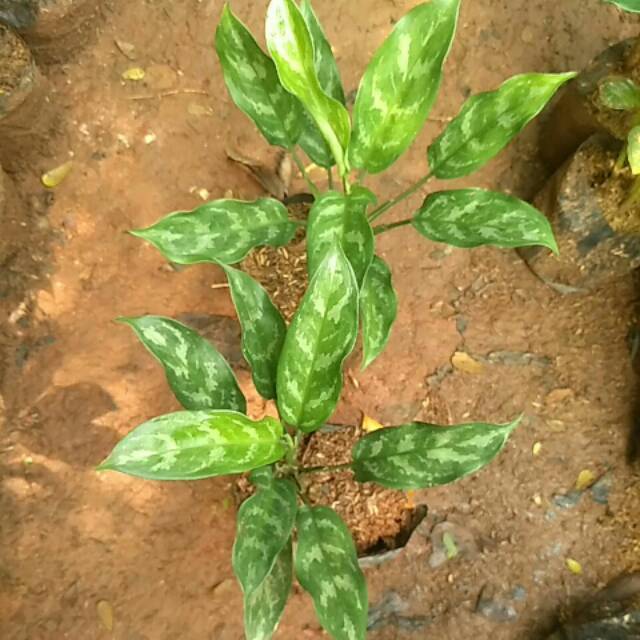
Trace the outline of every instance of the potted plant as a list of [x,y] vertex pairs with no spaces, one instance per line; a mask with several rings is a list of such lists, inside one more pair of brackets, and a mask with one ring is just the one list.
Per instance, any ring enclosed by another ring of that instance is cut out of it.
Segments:
[[[224,199],[207,203],[190,212],[177,212],[133,234],[156,246],[169,261],[180,264],[213,263],[225,271],[242,329],[242,345],[258,393],[277,404],[278,416],[252,420],[234,374],[217,349],[191,329],[171,319],[155,316],[123,319],[164,367],[169,384],[185,410],[151,419],[125,436],[99,468],[153,480],[190,480],[248,472],[256,491],[239,509],[232,565],[243,589],[246,636],[252,640],[272,637],[291,589],[293,574],[313,599],[320,623],[334,639],[355,640],[366,636],[368,601],[366,584],[348,527],[331,508],[311,504],[307,495],[308,477],[327,468],[307,467],[298,454],[302,442],[330,420],[341,394],[344,364],[361,332],[365,367],[385,349],[397,310],[390,267],[375,252],[376,236],[407,225],[425,237],[459,247],[540,245],[557,250],[549,223],[536,209],[512,196],[480,189],[445,190],[429,194],[411,219],[380,224],[383,215],[434,177],[444,180],[470,175],[502,150],[574,74],[530,74],[513,77],[496,90],[471,97],[428,150],[429,172],[410,189],[380,204],[363,180],[389,168],[415,140],[435,100],[458,19],[460,0],[433,0],[415,7],[397,23],[368,66],[361,81],[352,114],[348,113],[336,60],[309,0],[270,0],[266,20],[267,55],[226,5],[216,35],[216,47],[229,93],[271,144],[283,147],[305,173],[298,144],[315,163],[337,173],[339,186],[324,193],[306,176],[316,199],[306,219],[293,218],[281,202],[266,197],[252,202]],[[332,470],[351,470],[358,482],[373,482],[389,488],[414,489],[450,483],[483,467],[497,455],[520,419],[504,424],[477,423],[449,426],[415,423],[377,429],[356,442],[349,462]],[[257,246],[285,246],[301,228],[306,234],[309,285],[289,327],[261,285],[236,266]]]
[[[590,65],[563,89],[556,104],[542,125],[541,152],[548,165],[555,173],[534,201],[552,222],[560,249],[559,257],[537,249],[524,249],[521,253],[535,273],[559,291],[568,292],[590,289],[628,273],[640,265],[640,153],[640,38],[634,38],[613,45],[596,57]],[[639,12],[640,7],[635,0],[610,3],[628,11]]]

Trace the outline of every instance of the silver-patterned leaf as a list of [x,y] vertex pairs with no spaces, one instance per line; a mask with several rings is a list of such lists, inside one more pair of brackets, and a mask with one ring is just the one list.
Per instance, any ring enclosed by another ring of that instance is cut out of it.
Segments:
[[627,155],[629,164],[633,175],[636,176],[640,174],[640,125],[632,128],[628,135],[628,140]]
[[469,98],[458,114],[429,148],[428,153],[431,172],[436,178],[449,179],[467,176],[481,167],[501,151],[534,117],[538,115],[561,86],[574,77],[575,73],[556,74],[527,74],[515,76],[506,81],[498,90],[479,94]]
[[360,297],[360,310],[362,321],[363,349],[364,354],[362,369],[366,368],[382,353],[388,341],[393,324],[396,318],[398,305],[397,296],[392,284],[392,275],[387,263],[375,255],[365,278]]
[[[300,10],[309,31],[314,46],[314,63],[320,85],[327,95],[345,105],[345,96],[337,64],[330,45],[309,0],[302,0]],[[311,116],[305,111],[303,131],[298,143],[317,166],[329,168],[335,164],[335,160],[320,130]]]
[[242,348],[244,355],[252,370],[253,381],[258,392],[266,399],[275,399],[276,389],[277,367],[286,332],[286,325],[279,311],[274,305],[263,287],[246,273],[228,266],[223,266],[227,276],[232,297],[242,329]]
[[284,431],[281,423],[272,418],[266,417],[259,421],[253,421],[239,413],[227,411],[183,411],[164,415],[146,422],[136,428],[117,444],[110,455],[100,466],[99,470],[114,470],[133,476],[154,480],[194,480],[248,471],[278,461],[286,455],[288,448],[283,437]]
[[246,640],[270,640],[276,630],[286,604],[292,586],[293,572],[292,544],[290,539],[278,556],[270,572],[257,589],[244,597],[244,627]]
[[558,249],[550,223],[544,215],[528,203],[506,194],[479,189],[471,188],[451,191],[437,192],[427,196],[422,206],[413,219],[413,227],[425,237],[438,242],[444,242],[457,247],[467,248],[489,245],[505,248],[512,248],[538,245],[544,246],[558,254]]
[[339,167],[341,175],[346,175],[347,169],[345,153],[350,137],[350,122],[349,115],[343,104],[326,94],[320,84],[315,66],[313,42],[305,21],[299,9],[293,0],[271,0],[267,11],[266,26],[266,35],[267,45],[275,63],[282,85],[302,102],[317,124]]
[[326,422],[336,407],[343,384],[342,366],[345,359],[354,347],[358,326],[358,288],[354,273],[342,249],[335,244],[316,271],[287,333],[278,368],[277,389],[278,409],[285,422],[307,432],[313,431]]
[[349,154],[352,165],[372,173],[381,172],[393,164],[411,144],[423,126],[436,98],[442,78],[442,67],[453,41],[461,0],[432,0],[414,8],[397,23],[391,34],[375,54],[361,81],[354,108],[354,128]]
[[368,615],[368,595],[364,576],[358,564],[355,546],[350,532],[336,512],[327,507],[312,507],[304,506],[299,509],[297,522],[298,542],[295,557],[295,572],[301,585],[312,597],[317,615],[321,624],[334,640],[365,640]]
[[180,264],[192,264],[204,262],[219,262],[230,265],[239,262],[254,248],[261,245],[282,246],[291,241],[297,228],[296,224],[289,220],[287,210],[284,205],[276,200],[264,198],[251,202],[226,199],[213,201],[200,206],[190,212],[177,212],[167,216],[148,228],[130,232],[135,236],[140,237],[154,245],[169,261]]
[[359,286],[361,285],[374,255],[374,234],[366,214],[367,207],[376,201],[375,195],[365,188],[354,186],[350,194],[329,191],[316,200],[309,214],[307,232],[308,275],[313,276],[329,250],[338,242],[341,246],[354,271]]
[[243,503],[238,511],[237,522],[237,532],[232,556],[233,568],[246,596],[257,589],[270,572],[278,556],[289,540],[295,523],[297,508],[297,498],[296,487],[291,479],[273,479],[268,486],[258,488],[257,492]]
[[636,13],[640,13],[640,0],[605,0],[605,2],[612,4],[621,9],[629,12]]
[[511,433],[519,423],[520,419],[505,425],[497,425],[478,423],[444,427],[421,423],[414,423],[396,427],[385,428],[366,435],[354,445],[352,467],[358,482],[375,482],[387,488],[410,490],[448,484],[476,471],[490,462],[502,449]]
[[142,343],[154,356],[164,368],[168,382],[175,396],[185,409],[193,410],[224,409],[246,413],[246,401],[232,370],[222,355],[206,340],[195,331],[172,319],[156,316],[144,316],[136,318],[120,318],[119,321],[131,326]]
[[614,110],[631,111],[640,109],[640,87],[630,78],[623,77],[609,76],[602,81],[599,85],[599,94],[600,102],[606,107]]
[[297,100],[281,86],[274,63],[261,49],[245,25],[233,15],[229,5],[225,5],[216,34],[216,48],[221,64],[226,85],[234,102],[246,115],[250,117],[271,144],[287,148],[293,147],[300,136],[302,129],[302,109]]

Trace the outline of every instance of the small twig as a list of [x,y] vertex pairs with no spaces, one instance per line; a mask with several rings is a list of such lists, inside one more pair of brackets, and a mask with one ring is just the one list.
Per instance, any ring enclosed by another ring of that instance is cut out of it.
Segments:
[[166,97],[174,96],[183,94],[198,95],[203,95],[207,96],[211,95],[206,91],[197,89],[182,89],[178,90],[173,90],[151,95],[141,96],[131,96],[127,99],[132,100],[137,100],[160,99]]
[[213,289],[218,289],[229,288],[229,284],[225,282],[226,283],[217,283],[210,285],[210,288]]

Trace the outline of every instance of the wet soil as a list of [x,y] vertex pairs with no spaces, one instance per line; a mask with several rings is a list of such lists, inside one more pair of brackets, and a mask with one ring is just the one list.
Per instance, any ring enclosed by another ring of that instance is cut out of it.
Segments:
[[[170,211],[196,207],[204,188],[216,199],[231,189],[235,196],[253,200],[265,190],[226,156],[230,145],[261,154],[264,143],[227,98],[210,43],[221,5],[215,0],[132,2],[112,0],[87,49],[60,64],[42,65],[60,116],[44,150],[10,175],[25,206],[23,234],[8,232],[23,260],[10,268],[17,277],[2,296],[5,361],[1,391],[4,409],[1,454],[0,637],[10,640],[111,637],[124,640],[239,640],[242,636],[241,594],[232,576],[230,554],[235,528],[231,478],[182,484],[148,483],[115,474],[96,474],[94,468],[120,437],[145,419],[177,408],[157,365],[113,317],[149,313],[206,319],[234,315],[222,273],[206,264],[176,271],[149,247],[126,234],[126,229],[144,227]],[[363,373],[351,362],[336,423],[357,424],[363,411],[386,425],[428,418],[436,395],[439,415],[453,422],[526,418],[499,459],[480,473],[451,486],[418,493],[412,500],[429,505],[429,513],[404,551],[391,562],[368,569],[373,640],[425,638],[518,640],[543,637],[559,616],[627,568],[637,565],[637,476],[625,459],[638,384],[630,364],[627,335],[634,322],[637,293],[630,275],[587,295],[560,297],[534,277],[515,253],[490,249],[462,251],[427,242],[404,227],[379,238],[379,252],[392,265],[401,312],[385,355]],[[471,93],[492,88],[516,72],[579,69],[609,44],[638,33],[638,21],[603,3],[477,0],[465,3],[438,104],[415,146],[389,173],[368,182],[384,200],[425,175],[425,147]],[[348,93],[353,91],[372,52],[411,2],[315,2],[335,47]],[[548,177],[538,154],[536,125],[479,174],[454,185],[504,189],[532,198]],[[277,635],[278,639],[323,638],[309,598],[297,586]],[[442,563],[431,561],[438,541],[433,529],[444,522],[456,527],[467,551]],[[51,194],[39,185],[39,176],[73,156],[75,168]],[[235,2],[234,9],[259,34],[266,3]],[[581,470],[606,478],[608,491],[571,494]],[[122,73],[132,66],[165,68],[142,83],[122,81]],[[254,414],[270,410],[252,391],[247,371],[238,371]],[[472,373],[452,365],[452,356],[462,351],[479,364]],[[389,214],[388,222],[408,217],[424,193]],[[581,573],[569,571],[567,560],[579,561]],[[297,175],[290,191],[307,189]],[[172,73],[173,85],[159,82]]]

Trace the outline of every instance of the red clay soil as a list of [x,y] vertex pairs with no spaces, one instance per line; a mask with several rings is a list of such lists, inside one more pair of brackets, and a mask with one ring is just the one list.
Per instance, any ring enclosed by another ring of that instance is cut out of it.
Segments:
[[[12,318],[4,327],[5,367],[2,390],[6,414],[1,446],[0,637],[7,640],[115,639],[122,640],[239,640],[242,636],[241,594],[232,576],[230,557],[235,525],[230,479],[179,484],[147,482],[93,470],[120,437],[145,419],[177,408],[160,370],[127,329],[111,322],[115,316],[150,313],[206,319],[233,313],[220,272],[208,265],[173,271],[154,250],[124,232],[151,223],[169,211],[197,206],[202,188],[214,198],[229,192],[246,199],[263,195],[261,188],[225,155],[227,146],[264,156],[264,143],[226,95],[211,43],[221,4],[218,0],[137,2],[108,0],[96,39],[85,51],[60,65],[43,67],[61,115],[47,155],[30,158],[25,170],[12,176],[28,207],[32,244],[20,247],[19,274],[0,300]],[[637,512],[632,507],[638,484],[624,457],[636,388],[626,341],[636,297],[631,276],[584,297],[561,297],[539,283],[514,252],[489,249],[462,251],[430,243],[403,227],[380,238],[381,253],[393,267],[401,313],[385,355],[363,374],[353,361],[338,421],[356,420],[362,410],[388,425],[429,415],[435,397],[450,421],[525,419],[499,459],[486,470],[455,485],[417,495],[431,510],[406,550],[392,562],[367,570],[374,618],[373,640],[424,638],[515,640],[541,637],[555,618],[637,561]],[[438,105],[418,142],[389,174],[369,182],[385,198],[424,175],[426,146],[470,93],[493,88],[515,72],[579,69],[608,44],[637,33],[638,22],[595,0],[466,0]],[[348,93],[354,90],[369,57],[396,20],[414,3],[401,0],[317,0],[315,5],[335,46]],[[537,157],[535,125],[476,177],[455,183],[503,189],[531,198],[547,176]],[[297,588],[277,635],[279,639],[323,638],[309,598]],[[435,560],[430,528],[445,520],[457,528],[462,554],[446,563]],[[607,504],[599,504],[588,490],[573,507],[563,499],[586,468],[611,483]],[[73,158],[72,174],[49,196],[37,182],[39,174]],[[258,34],[267,2],[234,1],[234,9]],[[449,365],[455,352],[465,352],[482,365],[472,374]],[[145,82],[123,82],[121,74],[134,65],[148,70]],[[418,197],[389,216],[389,220],[407,218]],[[581,563],[580,575],[567,569],[567,558]],[[252,412],[259,415],[266,407],[253,399]]]

